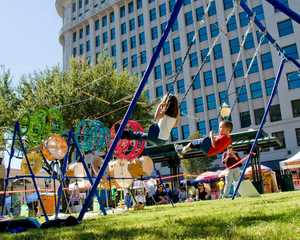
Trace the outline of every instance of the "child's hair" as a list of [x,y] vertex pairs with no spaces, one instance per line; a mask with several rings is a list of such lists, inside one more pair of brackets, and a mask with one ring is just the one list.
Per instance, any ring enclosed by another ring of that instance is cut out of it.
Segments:
[[169,184],[165,184],[165,187],[168,188],[169,188]]
[[229,128],[229,132],[231,133],[233,128],[233,125],[231,121],[226,120],[222,120],[221,122],[225,128]]
[[166,107],[165,114],[171,117],[176,118],[178,114],[178,100],[176,96],[171,94],[167,95],[165,95],[162,100],[164,102],[166,102]]
[[186,187],[184,187],[180,190],[185,191],[186,191]]

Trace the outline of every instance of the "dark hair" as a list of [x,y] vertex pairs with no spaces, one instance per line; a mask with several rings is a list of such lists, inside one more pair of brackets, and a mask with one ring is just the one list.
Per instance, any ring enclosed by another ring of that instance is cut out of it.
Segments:
[[167,95],[164,96],[163,101],[166,102],[166,107],[165,114],[171,117],[176,118],[178,114],[178,100],[176,96],[171,94],[167,96]]
[[229,128],[229,132],[231,133],[233,129],[233,125],[231,121],[227,120],[222,120],[221,122],[224,126],[225,128]]
[[186,187],[183,187],[182,190],[186,191]]
[[169,184],[165,184],[165,187],[168,188],[169,186]]
[[187,186],[191,186],[192,185],[190,181],[187,181]]

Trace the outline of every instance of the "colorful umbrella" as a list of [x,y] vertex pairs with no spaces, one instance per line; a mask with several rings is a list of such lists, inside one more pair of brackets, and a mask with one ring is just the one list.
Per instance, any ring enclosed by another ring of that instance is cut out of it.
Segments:
[[218,173],[219,172],[214,172],[208,171],[206,172],[201,174],[194,180],[197,181],[198,181],[206,179],[212,179],[217,177]]
[[[272,169],[266,166],[262,165],[261,166],[261,172],[269,171],[272,170]],[[252,166],[251,166],[247,168],[245,172],[245,175],[249,175],[252,174]],[[255,171],[258,171],[259,167],[258,169],[258,165],[255,165],[254,167]]]

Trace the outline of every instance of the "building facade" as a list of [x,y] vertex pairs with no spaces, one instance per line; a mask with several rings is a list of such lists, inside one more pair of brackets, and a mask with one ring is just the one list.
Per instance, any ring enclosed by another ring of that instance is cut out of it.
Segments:
[[[207,135],[218,120],[219,107],[223,101],[232,106],[236,103],[231,116],[235,132],[253,128],[258,128],[266,108],[281,59],[275,48],[264,39],[250,70],[244,87],[241,87],[246,72],[259,43],[262,34],[254,23],[251,27],[234,72],[233,67],[237,58],[242,42],[250,21],[242,8],[238,5],[227,25],[225,20],[234,7],[234,2],[230,0],[213,1],[206,16],[202,15],[209,2],[208,0],[185,0],[177,19],[166,41],[148,81],[148,95],[150,99],[160,98],[168,92],[178,69],[191,44],[191,49],[171,93],[178,94],[181,100],[195,76],[195,80],[181,107],[181,115],[178,127],[172,130],[170,141],[184,140],[195,131],[199,131],[203,135]],[[175,0],[158,1],[149,0],[56,0],[56,8],[63,24],[59,34],[59,40],[63,48],[63,68],[67,70],[70,56],[84,57],[94,62],[104,49],[114,58],[116,67],[127,67],[131,74],[143,75],[147,67],[166,26],[176,2]],[[275,136],[283,140],[283,145],[277,148],[262,149],[261,160],[271,167],[278,167],[278,161],[288,158],[300,150],[300,76],[296,67],[286,62],[279,84],[277,93],[274,99],[263,130],[270,136]],[[255,12],[257,17],[285,52],[299,61],[299,50],[300,27],[297,23],[265,1],[261,0],[247,1],[247,5]],[[205,63],[198,77],[196,74],[218,34],[220,37],[211,54]],[[289,0],[280,1],[291,9],[298,9],[297,2]],[[192,43],[192,39],[197,32],[196,40]]]

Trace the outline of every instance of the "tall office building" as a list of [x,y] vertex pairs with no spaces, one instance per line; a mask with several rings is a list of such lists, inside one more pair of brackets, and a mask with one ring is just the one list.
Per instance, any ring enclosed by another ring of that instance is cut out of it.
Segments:
[[[267,39],[263,40],[246,80],[246,85],[241,87],[246,72],[259,43],[262,34],[254,23],[251,27],[235,69],[233,73],[233,66],[237,58],[243,38],[248,28],[249,20],[244,10],[239,5],[226,25],[226,19],[234,7],[234,2],[230,0],[220,0],[212,2],[207,15],[202,17],[209,0],[185,0],[180,12],[148,80],[148,94],[151,99],[162,97],[167,92],[195,34],[198,33],[196,40],[191,47],[189,54],[172,92],[178,94],[181,99],[201,65],[218,34],[220,37],[181,106],[182,115],[178,126],[172,130],[170,141],[183,140],[195,131],[199,131],[204,135],[208,134],[216,122],[221,101],[225,96],[232,75],[232,79],[225,102],[232,106],[238,100],[232,112],[232,121],[234,125],[234,132],[245,131],[251,128],[258,129],[265,111],[276,75],[281,59],[274,47],[268,43]],[[68,69],[69,58],[73,55],[83,57],[95,62],[98,55],[106,48],[110,57],[114,57],[116,66],[127,67],[131,74],[143,74],[147,67],[166,26],[176,2],[175,0],[56,0],[57,13],[61,16],[63,25],[60,32],[59,40],[63,48],[63,69]],[[300,93],[300,76],[296,67],[288,63],[284,67],[280,82],[263,130],[270,136],[275,136],[281,139],[283,143],[281,147],[262,149],[261,160],[271,167],[278,167],[278,161],[289,157],[298,152],[300,148]],[[247,5],[255,12],[257,17],[287,54],[299,60],[299,52],[300,26],[286,15],[276,9],[266,1],[260,0],[247,1]],[[291,9],[300,9],[296,1],[280,0]]]

